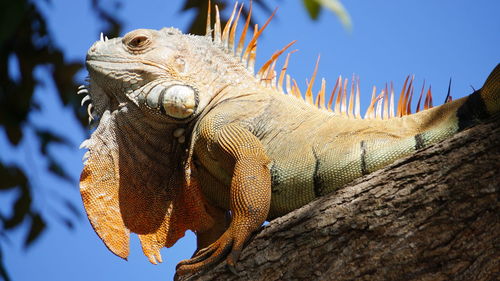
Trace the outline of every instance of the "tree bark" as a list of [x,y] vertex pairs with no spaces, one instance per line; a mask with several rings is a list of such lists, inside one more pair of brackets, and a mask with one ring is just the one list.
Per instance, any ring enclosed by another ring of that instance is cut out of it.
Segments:
[[236,267],[239,275],[235,275],[226,269],[225,262],[210,271],[190,276],[189,280],[407,280],[499,280],[500,225],[499,214],[500,158],[500,117],[464,131],[447,140],[424,149],[383,169],[355,181],[343,188],[271,222],[259,232],[244,250]]

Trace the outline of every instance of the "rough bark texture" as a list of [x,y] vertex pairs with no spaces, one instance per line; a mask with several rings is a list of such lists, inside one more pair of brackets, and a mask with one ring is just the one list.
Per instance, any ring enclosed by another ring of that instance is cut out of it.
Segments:
[[364,177],[337,191],[271,222],[259,232],[245,249],[236,267],[239,277],[226,270],[225,262],[208,272],[192,276],[188,280],[465,280],[499,280],[500,241],[499,198],[500,174],[500,118],[459,133],[452,138],[423,150],[384,169]]

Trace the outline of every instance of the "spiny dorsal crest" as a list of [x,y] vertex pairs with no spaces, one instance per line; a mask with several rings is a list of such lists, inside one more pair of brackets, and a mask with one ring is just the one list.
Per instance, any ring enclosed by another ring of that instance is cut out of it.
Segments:
[[[276,51],[262,66],[255,74],[254,69],[258,39],[275,14],[275,10],[260,29],[256,23],[253,34],[248,44],[244,47],[252,13],[252,2],[250,2],[248,14],[237,45],[235,40],[237,26],[243,7],[236,2],[226,25],[222,30],[218,6],[215,4],[215,23],[213,27],[211,21],[211,4],[209,0],[206,30],[206,36],[226,51],[239,58],[249,71],[255,75],[263,84],[282,93],[294,96],[318,108],[352,118],[361,119],[360,106],[360,96],[359,77],[353,76],[349,87],[349,81],[346,77],[343,81],[341,76],[339,76],[326,104],[326,80],[322,79],[320,89],[315,98],[312,89],[316,78],[319,62],[319,56],[310,81],[306,80],[307,88],[304,96],[295,80],[286,73],[288,67],[290,55],[297,50],[289,51],[279,75],[275,71],[276,61],[286,50],[297,41],[292,41],[280,50]],[[377,94],[377,88],[373,87],[371,100],[363,119],[385,119],[404,116],[412,114],[411,107],[414,91],[414,76],[407,76],[399,96],[396,113],[394,109],[394,88],[392,82]],[[415,112],[421,111],[422,98],[424,98],[423,105],[424,110],[432,107],[432,97],[431,86],[425,92],[425,80],[424,80]],[[449,90],[445,102],[450,101]]]

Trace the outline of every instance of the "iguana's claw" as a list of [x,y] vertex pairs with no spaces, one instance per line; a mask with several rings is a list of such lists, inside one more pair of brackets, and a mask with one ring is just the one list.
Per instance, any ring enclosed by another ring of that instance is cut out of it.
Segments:
[[242,250],[234,248],[233,249],[229,255],[228,256],[227,261],[227,265],[229,269],[233,274],[238,275],[235,268],[235,265],[238,260]]
[[209,246],[199,251],[193,258],[186,260],[180,262],[176,267],[176,275],[184,275],[189,274],[207,269],[213,267],[223,259],[228,253],[231,249],[233,244],[233,239],[229,237],[228,232],[223,235],[215,242]]
[[236,270],[235,265],[241,253],[241,250],[237,250],[233,249],[233,250],[229,255],[227,259],[227,266],[228,268],[234,275],[239,276],[238,272]]
[[234,274],[238,275],[235,269],[235,264],[239,257],[241,252],[241,247],[246,239],[243,238],[243,241],[239,241],[239,237],[233,237],[231,228],[223,234],[218,240],[209,246],[199,251],[193,258],[179,262],[179,263],[176,267],[176,275],[180,276],[212,268],[220,262],[224,258],[227,256],[227,261],[228,269]]

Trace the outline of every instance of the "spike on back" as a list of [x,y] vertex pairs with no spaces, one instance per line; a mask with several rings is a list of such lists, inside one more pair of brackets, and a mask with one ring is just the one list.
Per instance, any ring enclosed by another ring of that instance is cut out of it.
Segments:
[[327,107],[329,111],[333,111],[332,106],[335,96],[336,91],[338,87],[341,82],[341,76],[339,76],[333,89],[330,95],[330,96]]
[[[243,6],[243,4],[241,4],[239,9],[238,12],[238,13],[234,22],[234,25],[232,25],[230,32],[229,38],[228,47],[233,53],[234,51],[234,46],[235,48],[234,42],[236,31],[238,23],[241,13]],[[235,6],[236,7],[237,5],[237,1]]]
[[358,76],[356,83],[356,97],[355,114],[355,118],[360,119],[361,119],[360,108],[360,91],[359,82],[359,78]]
[[255,48],[256,50],[257,44],[257,40],[268,25],[274,16],[277,10],[276,8],[271,15],[267,20],[260,30],[257,30],[257,28],[254,29],[254,34],[252,38],[248,44],[246,49],[244,52],[243,58],[246,58],[251,51]]
[[348,80],[346,77],[344,80],[344,86],[342,94],[342,100],[340,106],[342,115],[346,113],[347,105],[347,92]]
[[321,83],[321,87],[317,95],[317,97],[315,103],[316,107],[323,109],[327,109],[325,107],[325,97],[326,85],[326,81],[323,77],[322,79]]
[[413,83],[414,81],[414,74],[411,79],[408,91],[408,95],[406,109],[406,115],[412,114],[411,113],[411,107],[412,99],[414,91]]
[[405,100],[406,94],[407,85],[409,78],[409,74],[406,78],[399,96],[399,98],[396,115],[398,117],[402,117],[405,109],[405,105],[407,101]]
[[221,38],[221,27],[219,11],[217,4],[215,7],[216,13],[215,23],[214,30],[214,39],[213,39],[215,43],[219,43],[222,41]]
[[389,97],[388,94],[387,84],[386,83],[384,90],[383,103],[384,101],[383,116],[382,115],[381,118],[386,119],[390,118],[389,117],[388,102]]
[[252,2],[250,2],[249,10],[248,15],[246,20],[245,25],[242,31],[242,33],[238,42],[238,45],[236,51],[236,56],[240,57],[243,49],[244,43],[250,22],[251,17],[252,13]]
[[427,92],[424,104],[424,109],[427,109],[432,108],[432,99],[431,86],[429,86],[428,92]]
[[364,119],[373,119],[373,113],[376,100],[375,101],[376,86],[373,86],[372,90],[371,101],[369,106],[368,107],[366,112],[365,113]]
[[390,101],[389,108],[390,112],[389,117],[391,118],[395,117],[394,108],[394,89],[393,84],[391,81],[390,92],[391,90],[390,97]]
[[[269,66],[273,63],[276,62],[280,55],[284,52],[292,45],[296,43],[296,39],[288,44],[283,48],[280,50],[275,52],[271,57],[260,69],[257,74],[257,77],[262,77],[263,74],[267,71]],[[284,65],[285,71],[288,63],[288,60],[289,56],[287,56],[287,59],[285,67]]]
[[444,103],[450,102],[452,101],[451,92],[451,86],[452,80],[450,76],[450,78],[448,88],[447,95],[445,99]]
[[222,42],[225,48],[228,49],[229,49],[229,36],[231,27],[236,11],[238,4],[238,2],[236,2],[234,6],[233,10],[228,21],[223,30],[222,35]]
[[314,105],[313,99],[312,88],[313,85],[315,81],[315,77],[316,77],[319,64],[320,56],[318,56],[318,57],[315,68],[313,74],[311,78],[311,81],[308,85],[305,95],[305,101],[309,103],[310,104]]
[[[298,50],[295,50],[288,53],[284,64],[281,70],[279,77],[278,84],[278,90],[279,88],[280,92],[284,92],[283,89],[283,80],[285,77],[286,71],[288,67],[289,60],[292,53],[296,52]],[[287,93],[290,93],[289,89],[288,91],[289,86],[288,88],[287,86]],[[286,80],[289,81],[289,80],[290,79]]]
[[299,87],[298,87],[297,83],[295,79],[292,79],[292,92],[294,96],[300,99],[302,99],[302,94]]
[[351,86],[349,100],[347,115],[352,117],[354,116],[353,112],[354,100],[354,84],[355,78],[354,73],[351,82]]
[[209,0],[208,3],[207,17],[206,30],[206,36],[212,38],[211,21],[211,1]]
[[[254,41],[252,40],[247,47],[248,52],[248,54],[246,50],[245,53],[243,57],[243,61],[247,61],[247,69],[252,73],[254,73],[254,69],[256,56],[257,48],[257,40]],[[260,34],[260,31],[257,24],[255,24],[253,38],[257,39],[258,35],[255,34]]]
[[[320,56],[318,58],[309,83],[306,79],[307,88],[304,97],[295,79],[286,74],[291,54],[297,50],[289,52],[278,76],[275,69],[279,57],[297,41],[292,41],[280,50],[276,51],[262,66],[254,76],[265,86],[283,93],[294,96],[315,107],[348,117],[361,119],[359,77],[353,76],[349,88],[349,79],[339,76],[326,103],[326,80],[322,79],[320,89],[314,98],[312,90],[317,74]],[[236,45],[236,37],[237,26],[244,6],[236,2],[226,25],[222,30],[219,8],[215,5],[215,22],[213,28],[211,21],[211,4],[209,0],[206,31],[206,36],[222,49],[234,55],[253,73],[256,58],[257,42],[262,33],[276,13],[276,9],[260,29],[255,24],[251,38],[245,48],[245,40],[251,20],[252,10],[252,0],[250,3],[247,17]],[[392,82],[377,94],[376,87],[373,87],[372,98],[363,118],[370,119],[385,119],[410,115],[414,90],[414,76],[407,76],[401,91],[395,114],[394,105],[394,87]],[[424,97],[425,85],[424,80],[415,111],[419,113],[423,98],[423,109],[432,108],[432,94],[430,85]],[[450,100],[451,78],[445,103]],[[282,87],[285,82],[285,89]]]
[[425,81],[424,79],[421,91],[419,97],[417,104],[416,112],[419,112],[420,110],[421,101],[422,99],[425,87]]
[[339,76],[339,81],[340,81],[339,85],[339,89],[335,103],[334,112],[338,114],[342,113],[341,112],[341,101],[343,89],[342,78],[343,77]]

